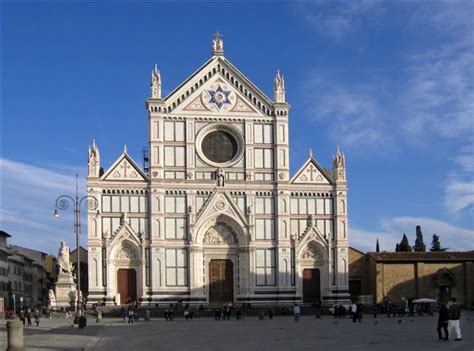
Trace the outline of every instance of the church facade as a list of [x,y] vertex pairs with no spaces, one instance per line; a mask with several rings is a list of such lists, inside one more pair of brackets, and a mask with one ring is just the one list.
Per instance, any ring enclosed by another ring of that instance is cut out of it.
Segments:
[[88,303],[103,301],[110,305],[136,299],[145,304],[168,303],[180,300],[191,303],[216,305],[225,303],[280,304],[319,302],[329,304],[348,301],[348,231],[346,167],[344,155],[337,149],[331,170],[322,167],[311,154],[295,174],[290,174],[289,149],[289,105],[285,98],[284,77],[278,72],[274,80],[274,98],[270,99],[236,68],[224,55],[222,38],[217,34],[213,41],[212,57],[164,98],[161,93],[161,75],[156,67],[152,70],[150,96],[146,101],[149,132],[149,167],[143,169],[130,157],[125,146],[122,153],[108,169],[102,171],[98,146],[94,142],[89,149],[87,192],[98,200],[98,208],[88,212]]

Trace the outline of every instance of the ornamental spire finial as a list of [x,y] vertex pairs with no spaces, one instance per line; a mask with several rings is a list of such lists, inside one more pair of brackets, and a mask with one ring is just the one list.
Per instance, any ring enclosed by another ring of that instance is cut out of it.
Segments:
[[277,73],[274,80],[274,98],[275,102],[280,103],[285,103],[285,85],[284,78],[281,74],[279,70],[277,70]]
[[151,97],[160,99],[161,97],[161,75],[159,70],[158,69],[156,63],[153,70],[152,69],[151,78],[151,82],[150,86],[151,88]]
[[224,55],[223,40],[222,41],[223,36],[218,31],[214,34],[213,45],[213,52],[212,50],[213,56],[222,56]]

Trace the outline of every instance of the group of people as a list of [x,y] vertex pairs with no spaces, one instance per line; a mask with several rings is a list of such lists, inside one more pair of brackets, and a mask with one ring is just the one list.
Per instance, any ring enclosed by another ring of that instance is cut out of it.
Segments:
[[[449,336],[452,332],[454,330],[455,337],[454,341],[458,341],[462,340],[460,325],[459,321],[461,316],[461,308],[457,303],[456,298],[452,298],[449,307],[446,303],[442,303],[440,307],[439,312],[437,330],[438,336],[440,341],[449,341]],[[444,330],[444,339],[442,334],[442,330]]]
[[34,319],[36,326],[39,327],[40,319],[40,312],[38,308],[36,308],[32,311],[30,307],[26,307],[22,309],[21,309],[19,317],[23,324],[23,325],[32,326],[32,319]]
[[129,303],[129,304],[122,306],[121,310],[121,314],[122,320],[124,324],[133,324],[136,319],[137,319],[138,315],[139,314],[136,314],[137,307],[138,309],[138,304]]

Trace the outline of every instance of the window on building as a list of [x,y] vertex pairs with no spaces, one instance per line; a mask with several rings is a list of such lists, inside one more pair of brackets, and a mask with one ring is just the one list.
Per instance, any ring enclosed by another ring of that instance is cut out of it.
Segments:
[[272,197],[256,197],[255,200],[255,213],[258,214],[273,214],[273,208],[274,202]]
[[178,213],[183,214],[185,213],[186,205],[186,197],[184,196],[165,196],[165,213]]
[[272,219],[256,219],[256,224],[255,229],[256,239],[259,240],[274,240],[274,220]]
[[233,200],[234,202],[243,214],[245,214],[246,213],[245,208],[245,196],[233,196]]
[[268,144],[273,143],[273,126],[270,124],[255,124],[254,127],[254,142],[257,143],[266,143]]
[[188,286],[187,269],[187,253],[186,249],[166,249],[166,286]]
[[292,247],[290,251],[291,269],[291,285],[294,286],[295,286],[296,278],[296,271],[295,266],[296,268],[295,249],[293,248]]
[[256,285],[263,286],[276,285],[276,276],[275,272],[276,268],[275,259],[275,249],[256,249]]
[[200,196],[196,196],[196,212],[199,212],[206,201],[208,197],[207,196],[199,195]]
[[176,167],[184,167],[185,165],[185,147],[183,146],[166,146],[164,147],[165,157],[165,166]]
[[148,196],[146,195],[129,196],[129,195],[124,196],[114,195],[110,196],[105,194],[102,198],[102,212],[125,213],[148,213]]
[[185,239],[186,237],[186,219],[184,218],[166,218],[165,221],[165,238],[168,239]]
[[165,121],[164,124],[164,140],[167,141],[184,141],[185,139],[185,127],[184,122],[177,122]]
[[147,238],[149,237],[148,223],[148,219],[146,218],[129,218],[129,224],[132,228],[135,233],[144,235],[146,239]]
[[256,148],[254,151],[254,162],[255,168],[273,168],[273,149],[269,148]]
[[151,261],[150,252],[150,248],[145,248],[145,280],[146,286],[150,286],[151,276],[151,271],[150,267]]
[[308,220],[306,219],[294,219],[290,220],[290,235],[294,235],[298,236],[302,234],[307,227],[308,223]]

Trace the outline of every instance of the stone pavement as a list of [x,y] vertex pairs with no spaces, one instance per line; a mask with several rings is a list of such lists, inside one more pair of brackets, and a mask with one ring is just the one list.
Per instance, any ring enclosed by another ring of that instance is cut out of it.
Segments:
[[[172,351],[199,350],[239,351],[322,350],[363,350],[374,351],[383,350],[394,351],[463,350],[474,351],[474,313],[464,311],[461,323],[463,334],[463,341],[437,342],[436,329],[437,316],[393,318],[381,316],[375,320],[370,316],[364,316],[362,323],[353,323],[348,319],[341,320],[328,317],[319,320],[309,316],[302,316],[300,322],[295,323],[292,317],[277,317],[272,320],[259,320],[255,317],[249,317],[244,320],[216,321],[210,318],[202,318],[189,321],[179,318],[169,323],[157,318],[147,322],[141,320],[132,325],[123,325],[119,319],[105,319],[99,324],[89,317],[87,328],[82,330],[70,327],[71,319],[43,319],[39,328],[34,327],[24,328],[27,350],[149,350]],[[0,328],[0,349],[5,349],[6,344],[5,322]]]

